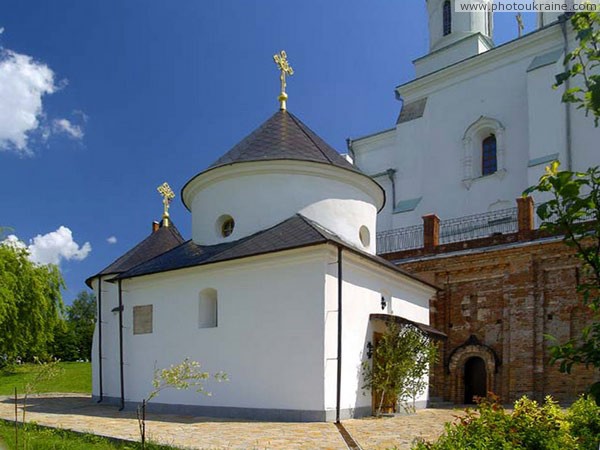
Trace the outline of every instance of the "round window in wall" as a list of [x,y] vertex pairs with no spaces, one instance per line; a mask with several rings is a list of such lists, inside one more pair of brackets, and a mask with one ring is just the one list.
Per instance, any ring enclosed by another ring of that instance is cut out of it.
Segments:
[[359,237],[361,242],[364,247],[369,247],[370,243],[370,233],[369,229],[365,226],[361,226],[359,230]]
[[227,215],[222,215],[217,221],[217,230],[219,234],[223,237],[228,237],[233,233],[235,225],[235,221],[231,216]]

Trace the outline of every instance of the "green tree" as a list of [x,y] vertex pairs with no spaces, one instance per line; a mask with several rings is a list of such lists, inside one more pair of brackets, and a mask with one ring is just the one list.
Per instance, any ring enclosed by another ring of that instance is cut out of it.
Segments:
[[35,356],[46,357],[53,339],[55,327],[61,320],[61,314],[63,307],[61,292],[64,282],[59,270],[55,265],[39,265],[29,261],[27,249],[21,244],[13,241],[4,241],[0,246],[0,364],[9,362],[19,357],[31,360]]
[[[589,309],[591,324],[584,328],[581,336],[563,343],[559,343],[551,337],[556,343],[551,349],[552,362],[559,362],[561,372],[569,373],[575,363],[600,369],[600,167],[592,167],[585,172],[559,171],[560,163],[556,161],[546,168],[546,173],[539,179],[538,184],[527,189],[523,195],[539,192],[551,199],[537,207],[538,217],[542,220],[541,227],[556,235],[564,235],[564,242],[574,249],[582,264],[583,274],[577,288],[582,297],[584,305]],[[566,70],[556,76],[555,88],[572,79],[582,81],[582,85],[566,89],[562,97],[563,102],[577,104],[579,109],[585,109],[587,114],[592,113],[596,127],[600,119],[600,15],[596,12],[580,12],[572,15],[570,20],[578,42],[577,47],[565,56]],[[589,389],[600,406],[600,383],[596,383]]]
[[96,317],[96,299],[94,294],[87,291],[81,291],[71,305],[66,308],[66,318],[69,328],[73,331],[75,338],[75,343],[78,354],[78,359],[83,359],[87,360],[91,359],[91,349]]
[[[425,378],[430,366],[434,363],[437,355],[437,347],[434,341],[427,335],[412,325],[399,325],[391,323],[373,350],[372,360],[363,362],[363,374],[364,382],[363,389],[369,389],[377,394],[379,407],[376,414],[380,415],[386,398],[394,399],[402,405],[405,410],[414,410],[414,403],[417,396],[424,392],[429,383]],[[408,406],[408,400],[412,400],[412,407]]]
[[[137,416],[141,440],[142,448],[146,448],[146,409],[147,403],[157,396],[162,391],[170,388],[180,390],[187,390],[193,388],[196,393],[208,396],[213,395],[204,388],[205,381],[211,378],[211,373],[201,370],[201,363],[186,358],[180,363],[161,370],[155,369],[152,383],[153,389],[137,408]],[[222,372],[216,372],[212,376],[216,382],[229,381],[226,373]]]
[[600,74],[598,70],[600,66],[600,12],[579,12],[572,15],[570,21],[577,38],[578,46],[566,55],[564,62],[566,67],[565,71],[556,76],[555,88],[572,79],[581,81],[582,85],[567,88],[562,97],[563,102],[576,104],[581,109],[585,109],[586,113],[592,112],[597,127],[600,119]]
[[64,361],[87,360],[91,359],[91,351],[96,315],[96,299],[94,294],[87,291],[81,291],[71,305],[65,307],[65,320],[56,325],[54,341],[52,348],[52,354]]
[[584,172],[559,171],[560,163],[556,161],[546,168],[546,172],[540,179],[537,185],[531,187],[525,191],[524,196],[537,191],[551,198],[537,207],[537,214],[542,221],[541,228],[557,235],[563,235],[565,244],[573,248],[582,265],[582,273],[577,288],[582,297],[584,305],[588,308],[591,324],[583,329],[582,335],[563,343],[558,343],[551,348],[552,361],[560,363],[560,371],[569,373],[575,363],[600,368],[600,167],[593,167]]

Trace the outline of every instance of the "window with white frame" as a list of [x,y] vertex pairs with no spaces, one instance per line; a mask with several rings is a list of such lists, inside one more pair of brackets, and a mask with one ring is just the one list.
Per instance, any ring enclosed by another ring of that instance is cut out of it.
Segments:
[[504,141],[505,129],[501,122],[492,118],[481,116],[478,120],[472,123],[467,129],[463,137],[463,156],[462,160],[463,176],[463,184],[468,190],[474,181],[480,178],[495,175],[501,177],[505,174],[504,158],[505,154]]

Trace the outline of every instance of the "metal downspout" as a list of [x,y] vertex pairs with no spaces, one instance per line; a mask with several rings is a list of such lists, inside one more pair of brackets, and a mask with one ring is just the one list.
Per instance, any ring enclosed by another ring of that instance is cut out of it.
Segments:
[[118,290],[119,312],[119,339],[120,361],[120,399],[121,405],[119,411],[123,410],[125,406],[124,385],[124,369],[123,346],[123,314],[122,291],[122,281],[120,278],[118,281]]
[[338,246],[338,287],[338,321],[337,352],[337,381],[336,404],[336,423],[340,423],[341,386],[342,356],[342,283],[342,247]]
[[103,277],[99,276],[98,283],[98,300],[97,305],[98,311],[97,315],[98,333],[98,358],[99,380],[99,399],[97,403],[101,403],[103,400],[103,378],[102,355],[102,278]]
[[[569,102],[563,102],[565,106],[565,117],[566,151],[566,160],[567,166],[566,170],[573,171],[572,158],[572,141],[571,118],[571,107]],[[562,15],[559,20],[563,37],[563,47],[565,58],[568,52],[568,41],[567,22],[568,18],[566,15]],[[565,93],[570,89],[570,78],[565,79]],[[565,71],[568,67],[568,63],[565,59],[564,63]]]

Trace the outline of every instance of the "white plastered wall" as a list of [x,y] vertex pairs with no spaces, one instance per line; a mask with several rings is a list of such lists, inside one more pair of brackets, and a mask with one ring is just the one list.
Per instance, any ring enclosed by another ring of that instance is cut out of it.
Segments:
[[[186,357],[201,362],[203,369],[212,372],[225,371],[231,380],[224,383],[206,382],[206,388],[214,394],[209,398],[190,391],[165,390],[154,400],[159,403],[276,409],[323,410],[323,306],[325,250],[312,248],[250,258],[212,265],[123,280],[125,385],[125,401],[138,402],[150,392],[154,369],[181,362]],[[119,397],[119,380],[118,315],[111,314],[103,332],[106,359],[117,362],[104,365],[104,388],[106,396]],[[199,292],[208,287],[218,290],[218,326],[214,328],[198,328]],[[132,335],[132,310],[135,305],[153,305],[153,334]],[[105,294],[103,300],[109,306],[116,302],[115,290],[111,295]],[[98,394],[95,374],[94,395]]]
[[[362,389],[364,383],[361,366],[367,360],[366,349],[367,342],[372,341],[374,330],[382,331],[381,323],[368,321],[370,314],[391,314],[425,324],[429,324],[429,300],[435,293],[434,289],[358,256],[348,251],[342,251],[343,300],[342,313],[343,320],[342,327],[342,369],[341,410],[371,407],[371,393]],[[336,410],[337,365],[338,299],[337,254],[333,247],[329,255],[328,273],[326,279],[325,332],[325,405],[327,410]],[[381,296],[384,292],[392,298],[385,310],[381,310]],[[427,391],[416,400],[421,403],[427,401]]]

